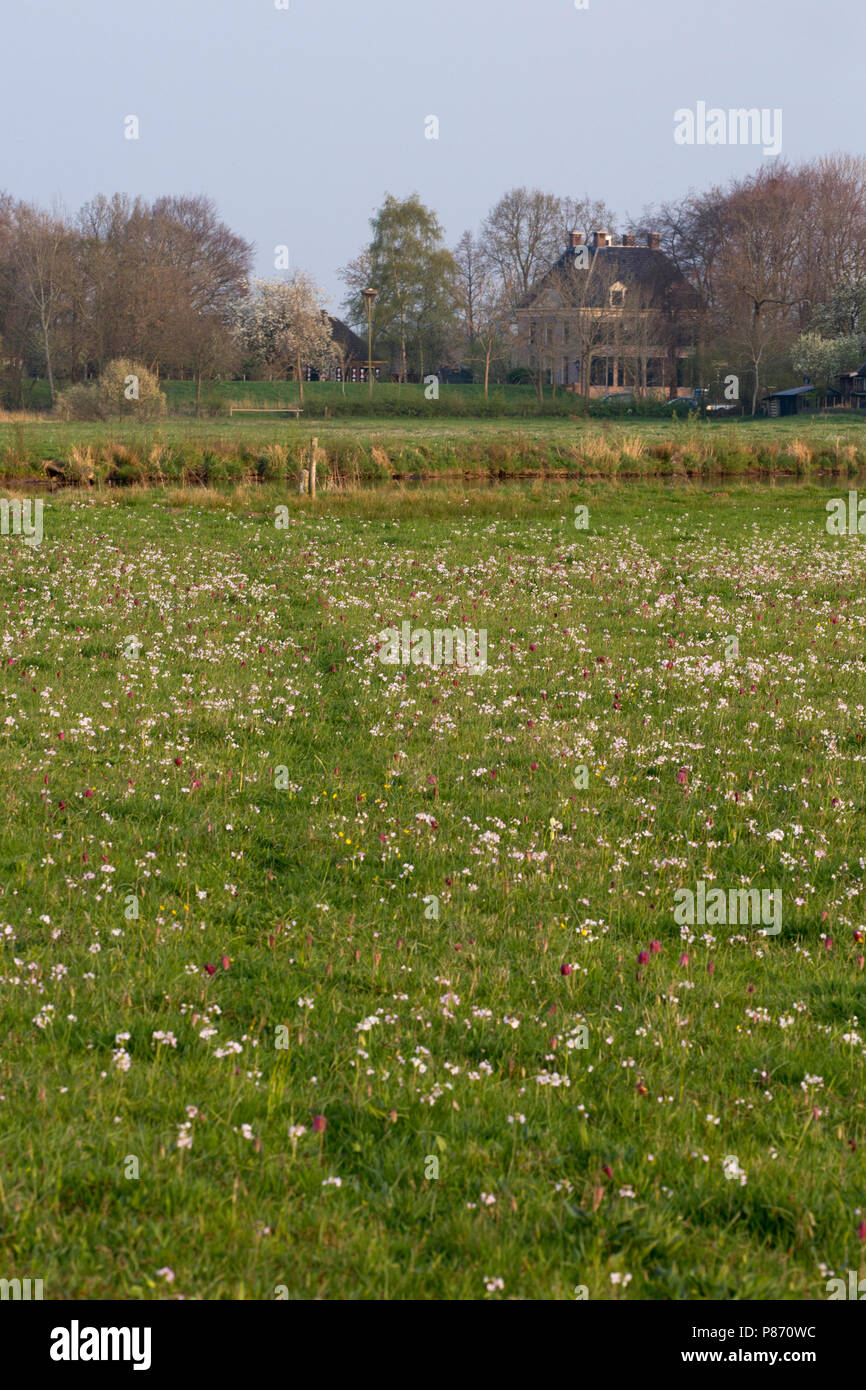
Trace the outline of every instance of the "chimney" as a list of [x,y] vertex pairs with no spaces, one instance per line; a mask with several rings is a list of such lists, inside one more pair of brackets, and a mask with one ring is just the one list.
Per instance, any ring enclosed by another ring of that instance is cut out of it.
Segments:
[[636,239],[634,234],[623,234],[622,245],[626,247],[634,247],[636,244]]
[[570,244],[571,248],[578,248],[583,242],[583,234],[578,232],[573,231],[570,235]]
[[597,248],[605,248],[608,244],[608,236],[606,231],[600,229],[595,231],[594,236],[594,246]]
[[647,247],[652,250],[660,250],[660,234],[655,232],[647,233]]

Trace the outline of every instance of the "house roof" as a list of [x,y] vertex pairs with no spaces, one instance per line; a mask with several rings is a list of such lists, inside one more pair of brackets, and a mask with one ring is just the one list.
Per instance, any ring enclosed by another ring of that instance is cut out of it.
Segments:
[[590,247],[590,264],[587,271],[574,269],[574,248],[567,249],[550,270],[528,292],[519,307],[528,308],[549,288],[555,288],[556,279],[565,271],[590,275],[587,292],[580,302],[587,307],[604,307],[607,303],[607,289],[618,280],[627,284],[637,284],[649,290],[653,300],[659,305],[666,301],[669,306],[678,299],[680,309],[696,309],[700,304],[700,297],[663,250],[642,246],[615,245],[602,247]]
[[336,317],[329,315],[333,339],[346,349],[348,356],[366,360],[367,350],[360,337],[344,323]]
[[796,388],[789,388],[771,393],[769,393],[763,398],[768,400],[783,397],[792,397],[812,393],[820,395],[839,395],[840,393],[833,387],[819,387],[813,384],[800,386]]
[[[368,351],[367,344],[345,323],[333,316],[329,315],[333,340],[344,349],[346,363],[356,363],[362,367],[367,367]],[[372,357],[370,365],[374,367],[388,366],[387,359]]]

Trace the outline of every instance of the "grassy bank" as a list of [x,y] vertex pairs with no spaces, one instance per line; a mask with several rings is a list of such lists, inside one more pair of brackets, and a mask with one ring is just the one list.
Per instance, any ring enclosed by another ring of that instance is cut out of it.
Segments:
[[293,479],[305,463],[314,429],[321,449],[319,477],[337,487],[368,480],[418,476],[488,477],[568,475],[584,477],[785,474],[800,476],[830,471],[844,476],[866,467],[866,422],[856,418],[724,423],[684,421],[531,421],[518,430],[499,421],[405,421],[382,430],[375,422],[342,421],[324,427],[243,416],[224,421],[173,419],[151,426],[116,423],[82,424],[33,419],[0,420],[0,474],[5,482],[41,476],[43,458],[60,459],[74,477],[92,471],[102,483],[194,485]]

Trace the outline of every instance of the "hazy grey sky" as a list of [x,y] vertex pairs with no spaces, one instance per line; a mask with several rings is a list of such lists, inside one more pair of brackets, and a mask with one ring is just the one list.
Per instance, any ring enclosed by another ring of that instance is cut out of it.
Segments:
[[[822,8],[811,0],[720,0],[712,5],[661,0],[590,0],[586,10],[569,0],[291,0],[283,11],[270,0],[32,0],[12,6],[3,9],[0,185],[15,196],[74,209],[96,193],[210,193],[230,226],[257,244],[257,273],[274,274],[274,245],[289,245],[292,265],[310,271],[338,302],[343,292],[336,271],[365,244],[369,217],[384,195],[416,192],[437,210],[451,243],[508,188],[523,183],[563,195],[603,197],[620,215],[755,168],[765,159],[759,146],[675,144],[674,111],[707,106],[782,109],[782,157],[795,160],[840,150],[863,152],[863,98],[866,75],[861,2],[841,0]],[[140,139],[124,139],[124,117],[140,119]],[[425,117],[439,118],[439,140],[425,139]]]

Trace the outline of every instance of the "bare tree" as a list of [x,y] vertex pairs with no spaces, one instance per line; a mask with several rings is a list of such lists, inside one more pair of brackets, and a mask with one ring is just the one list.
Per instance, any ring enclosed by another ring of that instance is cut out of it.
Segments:
[[601,200],[592,200],[585,194],[583,198],[577,199],[566,197],[559,200],[559,246],[571,244],[572,233],[579,233],[583,236],[584,242],[588,245],[594,230],[610,230],[616,223],[615,213]]
[[510,190],[496,203],[483,222],[482,235],[486,251],[498,269],[503,282],[518,296],[526,294],[536,280],[552,267],[560,252],[562,241],[562,210],[560,200],[553,195],[521,187]]
[[10,194],[0,194],[0,330],[3,342],[2,367],[6,400],[16,407],[22,404],[22,389],[26,358],[33,331],[34,313],[32,302],[24,287],[18,269],[17,246],[16,203]]
[[456,270],[455,281],[455,292],[459,323],[463,336],[467,355],[471,352],[475,337],[479,284],[486,270],[483,246],[473,235],[471,231],[465,230],[459,239],[453,253]]
[[727,200],[726,217],[729,235],[716,283],[732,339],[746,355],[752,373],[752,415],[756,413],[762,381],[762,365],[772,351],[793,343],[804,289],[796,268],[798,221],[787,180],[760,176]]
[[498,266],[481,243],[467,231],[462,235],[453,255],[457,266],[456,297],[467,359],[483,362],[484,397],[488,398],[491,365],[496,356],[503,350],[511,314],[511,295],[501,276]]
[[59,216],[42,212],[20,203],[15,212],[13,260],[23,291],[35,314],[37,329],[46,367],[51,403],[55,402],[54,351],[55,329],[64,296],[64,271],[68,269],[69,230]]
[[810,327],[821,306],[831,301],[839,285],[866,273],[866,159],[859,156],[833,155],[795,166],[778,161],[754,174],[645,213],[634,229],[653,226],[662,232],[662,245],[705,302],[703,337],[727,358],[728,368],[750,376],[753,413],[769,369],[790,371],[789,355],[797,336]]

